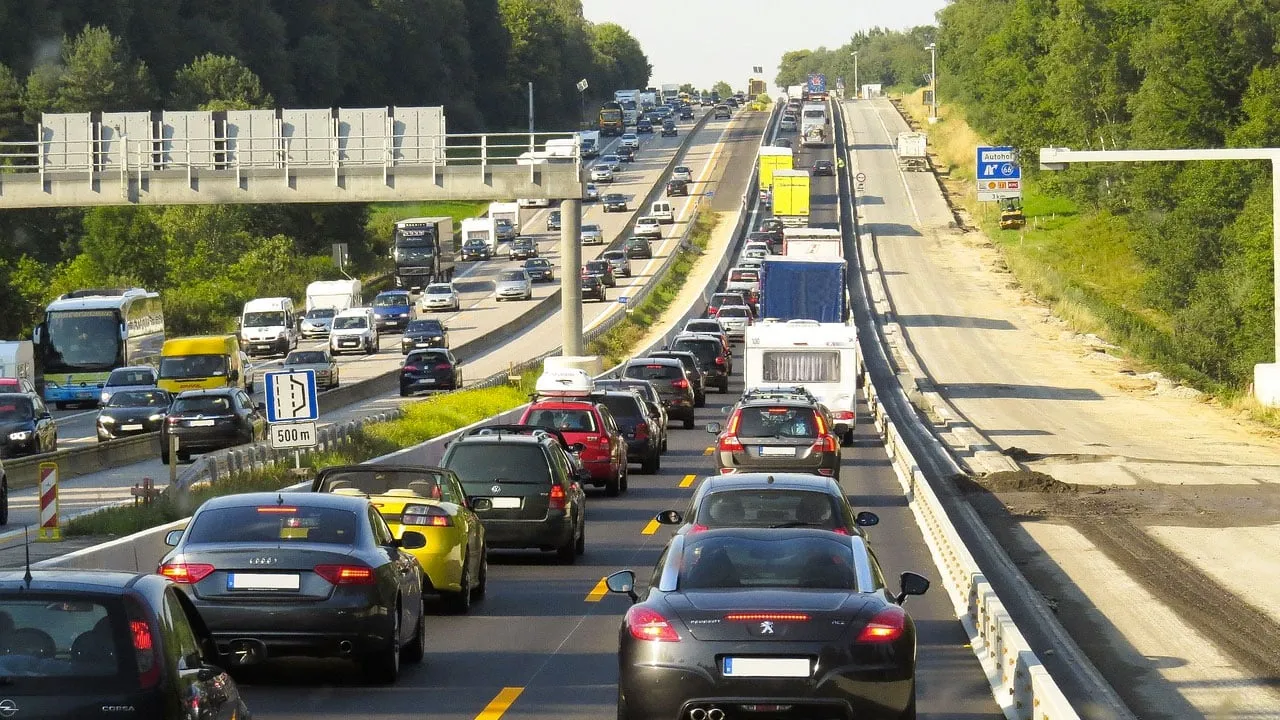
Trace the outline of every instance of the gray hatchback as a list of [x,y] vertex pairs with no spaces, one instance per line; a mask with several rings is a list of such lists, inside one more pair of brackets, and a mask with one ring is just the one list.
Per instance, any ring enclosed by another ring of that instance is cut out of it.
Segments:
[[841,462],[840,443],[820,408],[801,400],[772,399],[740,403],[733,411],[725,428],[715,422],[707,425],[707,432],[718,435],[716,451],[717,465],[721,474],[739,472],[804,472],[824,475],[838,480]]
[[687,375],[682,362],[674,358],[637,358],[628,362],[621,371],[621,377],[650,381],[660,396],[670,418],[682,420],[684,429],[692,429],[695,423],[694,414],[695,401],[694,388]]

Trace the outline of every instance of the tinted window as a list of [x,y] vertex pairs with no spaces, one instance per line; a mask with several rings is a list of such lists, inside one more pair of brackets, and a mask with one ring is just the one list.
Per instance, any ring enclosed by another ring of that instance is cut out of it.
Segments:
[[132,370],[118,370],[111,373],[105,385],[113,386],[118,385],[124,386],[131,385],[147,385],[154,384],[154,378],[150,371]]
[[748,309],[744,307],[734,306],[730,306],[726,307],[722,307],[718,315],[724,318],[750,318],[750,313]]
[[606,395],[601,401],[615,417],[628,418],[642,417],[642,411],[641,411],[638,398],[618,395]]
[[405,365],[414,364],[427,364],[434,363],[451,362],[449,355],[443,351],[437,351],[435,352],[415,352],[410,354],[405,361]]
[[501,273],[500,278],[501,281],[523,281],[526,275],[521,271],[508,271]]
[[409,295],[405,294],[386,294],[384,295],[378,295],[373,302],[373,306],[384,307],[402,306],[410,304]]
[[739,412],[736,433],[741,438],[817,438],[819,424],[812,408],[777,406],[756,406],[742,408]]
[[363,329],[367,328],[367,316],[359,315],[361,316],[354,316],[338,317],[334,319],[333,326],[334,329]]
[[718,341],[710,340],[677,340],[672,346],[674,350],[692,352],[704,366],[715,364],[715,359],[721,355],[722,346]]
[[551,428],[565,432],[593,432],[597,430],[597,426],[594,415],[591,411],[583,409],[533,409],[524,420],[525,424]]
[[517,483],[550,484],[548,461],[540,445],[522,443],[500,444],[494,443],[455,443],[449,450],[442,464],[455,472],[463,483]]
[[262,506],[241,506],[210,509],[196,514],[186,538],[186,543],[241,543],[274,545],[301,542],[354,546],[357,538],[357,515],[349,510],[324,507],[310,507],[280,504]]
[[647,380],[674,380],[683,378],[683,372],[682,368],[669,365],[653,364],[638,364],[628,366],[624,373],[626,377]]
[[285,362],[286,365],[303,364],[320,364],[327,363],[328,359],[324,353],[320,351],[295,351],[288,356]]
[[706,332],[718,334],[722,332],[723,329],[719,322],[712,320],[691,320],[686,324],[685,329],[688,332]]
[[8,398],[0,399],[0,419],[11,420],[31,420],[34,416],[31,401],[24,397]]
[[[136,679],[125,679],[134,660],[132,650],[122,652],[121,640],[125,637],[120,609],[113,599],[91,599],[79,593],[38,592],[0,598],[0,623],[5,626],[0,636],[0,675],[20,688],[30,679],[33,685],[41,685],[39,678],[65,678],[52,685],[61,693],[84,691],[81,680],[113,678],[116,683],[123,681],[136,687]],[[131,674],[136,677],[136,666]]]
[[230,397],[225,395],[200,395],[202,396],[179,397],[173,402],[172,412],[177,413],[189,412],[224,413],[230,412],[232,406]]
[[224,376],[227,374],[228,357],[223,355],[190,355],[186,356],[170,356],[161,358],[160,377],[171,379],[200,378]]
[[443,328],[441,324],[438,320],[415,320],[410,322],[407,328],[406,332],[441,332]]
[[170,403],[171,397],[167,392],[156,390],[134,390],[114,393],[106,407],[167,407]]
[[822,492],[799,490],[727,490],[708,494],[703,500],[696,514],[698,523],[710,527],[769,527],[789,524],[808,525],[831,528],[842,526],[845,522],[837,498]]
[[769,587],[835,589],[856,589],[855,560],[850,546],[833,535],[831,539],[811,537],[745,538],[724,535],[710,538],[694,536],[684,547],[678,585],[681,590]]

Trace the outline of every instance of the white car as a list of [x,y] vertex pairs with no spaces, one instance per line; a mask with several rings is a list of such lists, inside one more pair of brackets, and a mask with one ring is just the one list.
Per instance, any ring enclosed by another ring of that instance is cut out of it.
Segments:
[[450,311],[460,311],[460,298],[451,283],[432,283],[427,286],[419,300],[419,310],[423,312]]
[[592,182],[612,182],[614,179],[614,170],[607,165],[597,165],[592,168],[591,175]]
[[583,224],[580,228],[580,241],[582,245],[588,245],[603,244],[603,234],[600,225],[596,224]]
[[610,153],[602,156],[597,162],[595,167],[605,166],[616,172],[621,170],[622,160],[617,154]]
[[769,246],[767,243],[760,241],[750,241],[744,247],[744,255],[747,251],[758,250],[763,251],[767,257],[770,252]]
[[741,253],[738,260],[764,260],[768,255],[768,251],[756,248],[748,248]]
[[659,219],[651,216],[645,216],[636,220],[633,234],[637,236],[656,238],[662,238],[662,228]]
[[784,116],[779,123],[779,131],[795,131],[797,127],[795,118],[790,116]]
[[552,201],[548,198],[536,198],[534,199],[518,199],[517,202],[520,207],[525,208],[550,207]]
[[639,149],[640,145],[640,141],[638,135],[634,133],[624,133],[620,139],[620,145],[634,149]]
[[334,317],[329,338],[329,348],[331,355],[337,355],[343,352],[363,352],[367,354],[375,354],[379,349],[379,337],[375,317],[371,307],[357,307],[342,311]]
[[673,168],[671,180],[682,180],[686,182],[693,182],[692,172],[691,169],[682,165]]
[[724,328],[727,336],[732,340],[743,340],[746,327],[751,324],[751,311],[749,307],[741,305],[720,306],[717,315],[717,319]]

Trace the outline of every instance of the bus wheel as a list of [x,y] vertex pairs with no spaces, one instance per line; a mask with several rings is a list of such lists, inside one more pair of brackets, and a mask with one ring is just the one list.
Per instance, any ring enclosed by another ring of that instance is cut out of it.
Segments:
[[58,410],[65,410],[67,405],[65,402],[55,402],[55,408]]

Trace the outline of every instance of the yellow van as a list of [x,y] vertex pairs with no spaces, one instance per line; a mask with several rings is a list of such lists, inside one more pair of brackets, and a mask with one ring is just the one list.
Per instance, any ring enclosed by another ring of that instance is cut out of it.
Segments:
[[239,386],[252,394],[253,386],[251,374],[248,370],[247,357],[241,350],[237,338],[233,335],[198,336],[170,339],[164,343],[161,355],[158,386],[174,394],[187,390],[208,389]]

